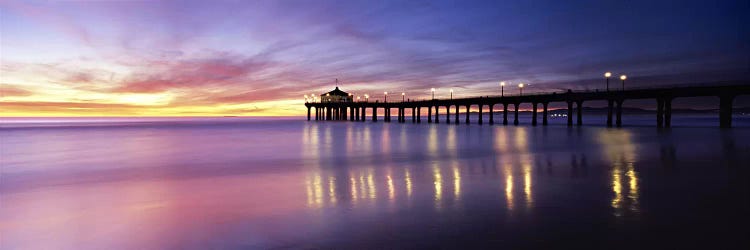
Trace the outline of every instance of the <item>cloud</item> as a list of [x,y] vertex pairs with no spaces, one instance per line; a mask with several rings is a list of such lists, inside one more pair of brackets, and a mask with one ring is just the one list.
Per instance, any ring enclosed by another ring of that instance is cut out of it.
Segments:
[[144,69],[145,72],[136,73],[131,78],[120,85],[111,89],[112,92],[123,93],[153,93],[162,92],[175,89],[186,89],[209,86],[219,84],[234,84],[251,74],[256,74],[261,72],[273,64],[273,62],[265,61],[258,61],[251,58],[238,59],[232,56],[221,55],[212,58],[191,60],[167,61],[158,61],[146,63],[157,69]]
[[33,92],[20,87],[12,86],[14,85],[4,84],[0,84],[0,97],[16,97],[29,96],[33,94]]
[[[430,88],[455,88],[459,96],[484,95],[496,92],[500,80],[531,83],[529,91],[552,91],[602,88],[604,71],[629,74],[628,87],[701,81],[742,79],[750,65],[747,42],[746,25],[738,28],[735,22],[747,19],[732,3],[711,4],[687,2],[666,15],[652,6],[636,3],[611,9],[611,2],[554,4],[538,9],[539,3],[497,1],[458,3],[434,1],[421,2],[359,1],[334,2],[318,1],[241,1],[210,3],[204,1],[150,2],[85,2],[39,3],[9,2],[11,11],[65,33],[77,39],[92,55],[80,51],[60,52],[74,58],[92,56],[86,60],[33,61],[25,64],[3,61],[3,74],[12,73],[14,78],[34,82],[41,78],[52,86],[98,96],[89,100],[102,100],[103,96],[165,94],[175,98],[165,107],[148,107],[153,109],[198,106],[223,112],[223,105],[249,104],[272,101],[301,100],[303,94],[318,94],[331,89],[335,78],[340,79],[342,89],[354,93],[406,92],[412,98],[428,97]],[[616,18],[609,12],[595,11],[609,8],[621,16],[639,10],[639,19]],[[689,15],[700,9],[709,17],[697,19]],[[276,108],[294,109],[291,103]],[[7,35],[8,40],[25,33]],[[93,37],[99,46],[89,46]]]

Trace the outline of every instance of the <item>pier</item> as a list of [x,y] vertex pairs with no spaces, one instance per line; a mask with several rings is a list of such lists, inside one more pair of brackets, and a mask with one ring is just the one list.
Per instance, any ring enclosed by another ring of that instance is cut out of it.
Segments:
[[[537,117],[541,116],[541,125],[548,125],[548,107],[550,103],[563,103],[567,105],[567,126],[583,126],[583,115],[582,110],[584,102],[593,101],[607,101],[606,125],[622,127],[623,102],[631,100],[644,99],[653,99],[656,103],[656,115],[657,127],[671,127],[672,109],[672,101],[677,98],[713,96],[719,98],[719,127],[729,129],[732,125],[732,103],[736,96],[750,94],[750,82],[716,84],[712,86],[704,85],[662,87],[624,90],[596,91],[578,91],[568,90],[563,92],[543,93],[533,93],[525,95],[484,96],[480,97],[423,100],[415,101],[398,100],[394,102],[353,101],[351,97],[334,100],[324,98],[319,102],[306,102],[308,120],[325,121],[356,121],[363,122],[367,121],[366,112],[370,108],[372,122],[377,122],[379,110],[383,110],[383,122],[391,122],[392,110],[396,110],[395,114],[398,123],[422,123],[422,115],[426,109],[428,123],[434,123],[461,124],[460,110],[465,109],[463,123],[470,124],[471,107],[478,106],[477,124],[484,124],[482,112],[490,112],[488,124],[496,124],[494,110],[502,108],[501,124],[509,125],[508,111],[512,110],[512,124],[519,125],[519,108],[521,104],[527,103],[532,105],[531,125],[536,126],[539,122]],[[408,120],[405,112],[410,109],[411,116]],[[346,93],[337,89],[331,93]]]

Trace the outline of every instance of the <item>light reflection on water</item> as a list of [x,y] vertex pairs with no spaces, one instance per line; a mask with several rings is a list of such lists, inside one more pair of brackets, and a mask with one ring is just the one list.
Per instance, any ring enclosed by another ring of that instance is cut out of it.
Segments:
[[[605,237],[645,225],[675,211],[691,211],[690,217],[708,209],[705,204],[691,206],[699,196],[721,195],[734,197],[735,191],[728,192],[726,176],[733,166],[747,165],[748,142],[733,139],[749,135],[747,130],[683,129],[662,132],[652,128],[609,129],[598,127],[570,128],[565,127],[463,126],[441,124],[325,123],[287,121],[203,124],[191,126],[137,126],[78,128],[0,129],[3,141],[0,228],[4,247],[15,248],[242,248],[361,246],[408,247],[404,242],[414,242],[433,234],[475,239],[476,244],[501,236],[506,242],[519,242],[524,236],[545,237],[545,232],[530,232],[513,228],[555,228],[575,232],[591,230],[591,224],[601,225],[596,234]],[[704,168],[714,162],[721,162],[725,168]],[[646,190],[681,190],[678,194]],[[443,243],[439,238],[426,246],[438,246]],[[119,144],[111,138],[122,138]]]
[[638,179],[634,164],[637,158],[635,146],[632,141],[632,136],[629,131],[621,130],[616,130],[606,131],[599,132],[598,140],[604,149],[604,156],[611,166],[612,180],[612,190],[614,193],[611,204],[614,209],[615,216],[623,216],[625,212],[639,213],[639,200]]

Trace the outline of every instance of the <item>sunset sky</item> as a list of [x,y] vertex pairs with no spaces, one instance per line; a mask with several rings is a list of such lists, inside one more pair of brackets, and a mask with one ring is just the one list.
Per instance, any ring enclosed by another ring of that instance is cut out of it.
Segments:
[[[319,94],[333,89],[336,77],[340,80],[339,87],[351,93],[380,97],[384,91],[395,93],[406,92],[408,98],[428,98],[431,88],[438,88],[438,98],[454,88],[456,97],[499,94],[499,81],[530,83],[525,92],[537,92],[604,88],[603,71],[629,75],[628,86],[637,87],[750,79],[750,3],[746,1],[471,1],[285,1],[0,1],[0,116],[211,116],[234,115],[261,116],[304,115],[303,95]],[[505,91],[515,93],[516,89],[509,87]]]

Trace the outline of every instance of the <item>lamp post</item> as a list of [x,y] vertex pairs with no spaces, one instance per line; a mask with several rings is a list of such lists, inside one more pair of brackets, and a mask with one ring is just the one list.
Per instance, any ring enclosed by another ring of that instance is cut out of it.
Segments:
[[450,92],[450,98],[452,101],[453,94],[453,90],[451,87]]
[[406,101],[405,100],[405,92],[402,92],[402,102]]
[[384,92],[384,102],[387,102],[387,96],[388,92]]
[[503,81],[500,82],[501,90],[501,97],[505,96],[504,95],[504,90],[505,82]]
[[522,97],[524,85],[523,83],[519,83],[518,87],[519,87],[520,94]]
[[627,76],[625,75],[621,75],[620,78],[622,82],[622,88],[623,92],[625,90],[624,85],[625,85],[625,81],[627,78]]
[[432,98],[434,101],[434,96],[435,88],[431,88]]
[[606,90],[608,93],[609,89],[609,79],[611,76],[611,72],[607,72],[604,74],[606,81]]
[[369,102],[369,95],[367,94],[363,95],[365,96],[365,102]]

